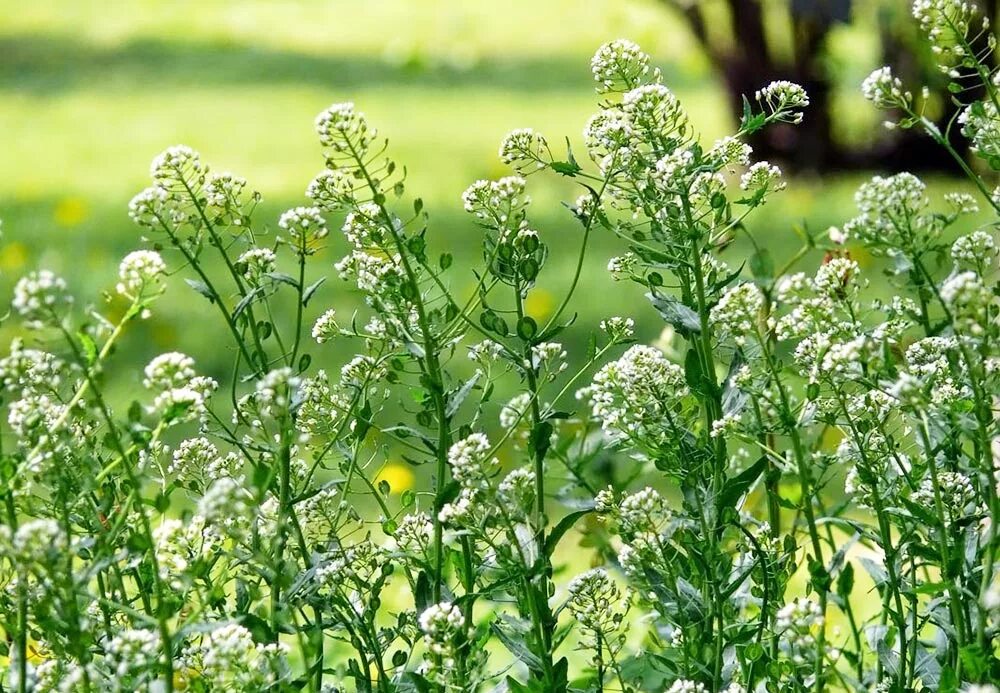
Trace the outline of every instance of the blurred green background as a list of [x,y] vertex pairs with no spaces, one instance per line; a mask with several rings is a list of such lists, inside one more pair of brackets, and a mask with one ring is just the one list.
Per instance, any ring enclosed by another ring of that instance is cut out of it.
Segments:
[[[465,262],[479,255],[480,232],[461,208],[460,194],[473,180],[508,174],[496,156],[499,139],[512,128],[533,127],[558,146],[568,134],[582,160],[581,129],[597,105],[588,61],[599,44],[618,37],[632,38],[651,53],[707,144],[734,128],[721,78],[676,12],[657,0],[395,0],[280,2],[265,0],[49,0],[27,3],[0,0],[0,211],[4,233],[0,246],[0,289],[5,297],[20,274],[42,266],[64,274],[83,301],[113,313],[102,295],[115,285],[118,259],[144,242],[125,212],[130,198],[148,184],[149,161],[170,144],[193,146],[213,168],[242,174],[265,199],[255,216],[258,230],[273,229],[282,210],[305,203],[304,188],[323,165],[312,119],[330,103],[352,99],[390,141],[390,155],[408,170],[406,198],[422,197],[431,216],[429,247],[457,255],[450,279],[457,290],[467,290],[475,281]],[[139,389],[141,365],[168,348],[193,354],[204,372],[225,382],[231,363],[228,342],[214,309],[176,277],[152,319],[133,328],[112,368],[120,396]],[[836,86],[831,98],[840,115],[837,135],[863,149],[881,136],[880,117],[859,95],[860,82],[881,60],[874,22],[876,6],[893,5],[907,22],[906,0],[854,3],[855,21],[832,28],[824,62]],[[871,173],[857,171],[820,178],[808,173],[792,176],[786,189],[747,223],[778,259],[799,247],[793,226],[823,230],[854,215],[853,191]],[[615,238],[597,232],[577,301],[579,321],[561,337],[578,358],[600,319],[617,313],[635,317],[640,339],[655,340],[663,324],[635,286],[613,285],[602,268],[623,247]],[[557,305],[572,276],[581,228],[559,201],[571,201],[581,192],[565,180],[533,175],[531,220],[551,246],[550,260],[528,309],[543,318]],[[346,248],[335,232],[310,271],[332,275],[310,303],[310,320],[331,306],[345,319],[361,304],[349,286],[337,280],[332,266]],[[337,364],[350,358],[342,340],[311,350],[320,363]],[[395,490],[414,483],[405,465],[391,465]],[[725,254],[734,268],[746,259],[746,244],[734,243]],[[952,179],[932,179],[932,193],[963,187]],[[0,325],[0,339],[6,344],[16,328],[9,322]],[[780,43],[785,30],[779,18],[770,27]],[[863,265],[872,265],[862,251],[851,250]],[[808,271],[820,258],[811,256],[801,268]]]
[[[149,160],[168,145],[183,143],[196,148],[213,168],[241,173],[265,198],[255,218],[259,229],[273,228],[281,210],[305,202],[304,187],[323,164],[311,121],[331,102],[353,100],[391,141],[390,154],[409,171],[406,197],[422,196],[431,215],[430,246],[459,256],[451,280],[459,291],[473,280],[460,261],[479,254],[478,229],[461,210],[459,195],[472,180],[506,174],[495,153],[502,135],[516,127],[535,127],[557,145],[568,134],[581,157],[580,131],[597,104],[588,62],[598,44],[617,37],[632,38],[650,52],[708,144],[734,126],[718,75],[676,12],[656,0],[419,0],[348,2],[50,0],[38,3],[0,3],[0,213],[5,229],[0,251],[0,289],[7,290],[21,273],[40,266],[65,274],[79,295],[99,306],[114,283],[118,258],[144,243],[125,213],[130,196],[147,185]],[[177,278],[154,319],[136,329],[119,364],[142,363],[168,347],[193,353],[208,372],[224,380],[230,360],[226,350],[211,348],[223,338],[215,313]],[[863,173],[823,179],[797,175],[784,193],[750,219],[750,226],[779,256],[796,248],[793,224],[821,230],[854,214],[851,196]],[[855,3],[855,21],[832,29],[825,66],[838,85],[832,99],[842,113],[840,136],[862,144],[878,136],[880,116],[861,99],[856,86],[880,59],[871,20],[874,4]],[[560,203],[579,194],[568,181],[536,176],[531,179],[532,219],[553,248],[550,261],[530,308],[539,317],[551,310],[569,282],[580,236],[579,226]],[[608,257],[622,250],[616,239],[598,233],[584,277],[578,326],[565,334],[566,343],[580,345],[600,318],[619,313],[635,315],[642,338],[655,338],[662,324],[634,286],[613,286],[602,270]],[[332,305],[344,317],[359,305],[352,291],[334,277],[313,300],[311,318]],[[312,271],[330,271],[345,248],[334,234]],[[739,266],[745,246],[736,243],[728,252],[730,264]],[[339,362],[348,357],[333,344],[326,355]],[[122,384],[131,388],[140,377],[133,371]],[[782,24],[776,19],[773,30],[780,45]],[[715,2],[704,2],[709,19]]]

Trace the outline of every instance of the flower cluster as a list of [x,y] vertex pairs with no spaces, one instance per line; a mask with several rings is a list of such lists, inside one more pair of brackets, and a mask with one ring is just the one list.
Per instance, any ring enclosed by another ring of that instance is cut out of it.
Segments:
[[611,438],[638,441],[669,440],[671,427],[671,414],[688,394],[683,369],[668,361],[659,350],[643,345],[634,345],[621,358],[602,367],[594,377],[592,384],[577,393],[577,398],[587,402],[593,416],[600,422],[603,429]]

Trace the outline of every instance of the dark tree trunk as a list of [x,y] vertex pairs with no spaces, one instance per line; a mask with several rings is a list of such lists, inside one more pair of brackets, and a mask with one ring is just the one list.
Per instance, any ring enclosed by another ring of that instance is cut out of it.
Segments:
[[[743,97],[753,98],[755,91],[773,80],[784,79],[801,84],[809,94],[811,103],[801,125],[780,125],[755,134],[750,141],[758,158],[779,161],[792,170],[818,171],[857,170],[865,169],[957,172],[956,164],[944,150],[931,144],[928,138],[916,130],[887,131],[876,146],[862,150],[849,148],[837,134],[832,98],[834,86],[824,66],[827,38],[834,24],[849,21],[852,0],[789,0],[789,15],[793,29],[794,56],[790,62],[777,60],[767,41],[763,9],[759,0],[728,0],[732,48],[721,48],[713,43],[704,18],[697,3],[662,0],[683,16],[696,39],[722,78],[733,114],[738,119],[743,111]],[[912,76],[911,83],[935,83],[915,51],[883,22],[879,27],[884,60],[901,74]],[[940,85],[940,93],[945,105],[938,124],[943,131],[958,109],[951,99],[945,85]],[[981,4],[987,17],[996,18],[998,0],[987,0]]]

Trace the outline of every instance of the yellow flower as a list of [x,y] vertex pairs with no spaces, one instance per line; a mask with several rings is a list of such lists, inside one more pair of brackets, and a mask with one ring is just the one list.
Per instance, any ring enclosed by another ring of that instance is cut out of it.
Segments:
[[415,476],[409,467],[403,464],[391,463],[384,466],[375,478],[374,482],[377,484],[383,481],[388,483],[392,493],[397,494],[412,488],[415,481]]
[[536,319],[543,319],[549,316],[552,312],[555,306],[554,298],[551,293],[541,288],[536,288],[529,292],[525,303],[525,312]]
[[55,222],[59,225],[65,227],[70,227],[77,226],[88,218],[89,214],[89,210],[85,200],[79,197],[71,196],[62,199],[56,204],[53,215]]
[[15,271],[21,269],[27,261],[28,257],[28,252],[26,246],[17,240],[0,244],[0,269],[7,271]]

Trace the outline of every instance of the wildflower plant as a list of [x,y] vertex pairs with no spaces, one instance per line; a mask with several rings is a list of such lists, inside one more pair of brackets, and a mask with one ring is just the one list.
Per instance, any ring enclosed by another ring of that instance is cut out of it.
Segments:
[[[752,213],[787,186],[776,164],[755,160],[747,136],[774,124],[795,125],[808,115],[809,95],[797,84],[777,81],[748,96],[736,131],[709,146],[643,50],[624,39],[601,46],[591,62],[600,108],[564,155],[532,128],[513,130],[498,148],[510,175],[472,182],[459,201],[481,240],[480,259],[468,268],[436,249],[431,219],[375,127],[353,103],[334,104],[314,121],[323,165],[297,205],[269,225],[255,214],[261,197],[240,175],[216,172],[190,147],[171,147],[153,160],[150,184],[127,209],[149,247],[128,254],[109,279],[108,305],[80,306],[65,279],[41,268],[15,283],[8,320],[19,330],[0,366],[6,422],[0,452],[0,625],[4,629],[2,688],[17,691],[516,691],[995,691],[1000,610],[997,392],[1000,382],[995,225],[998,112],[992,34],[969,2],[918,0],[913,12],[964,107],[951,132],[940,132],[921,115],[924,102],[883,67],[861,89],[901,127],[920,128],[955,157],[973,189],[933,199],[914,175],[876,176],[857,191],[857,214],[825,237],[801,231],[801,248],[779,264],[752,229]],[[197,356],[167,350],[132,375],[115,359],[116,346],[166,291],[194,291],[218,317],[230,362],[228,373],[205,373]],[[556,246],[533,222],[532,182],[548,174],[580,185],[565,218],[582,230],[572,275],[550,316],[540,319],[527,308]],[[572,339],[576,296],[594,234],[614,235],[623,245],[607,271],[647,296],[646,315],[604,317],[588,340]],[[849,250],[859,246],[883,262],[895,297],[880,299]],[[357,315],[317,302],[324,283],[338,280],[365,300]],[[666,324],[661,346],[635,343],[636,321],[654,314]],[[422,473],[418,488],[394,488],[386,468],[401,461]],[[592,568],[567,576],[563,557],[572,543]],[[120,402],[111,379],[142,385],[134,402]],[[321,260],[331,248],[347,248],[334,265]]]

